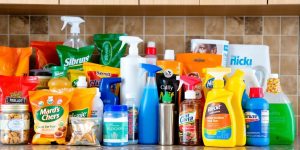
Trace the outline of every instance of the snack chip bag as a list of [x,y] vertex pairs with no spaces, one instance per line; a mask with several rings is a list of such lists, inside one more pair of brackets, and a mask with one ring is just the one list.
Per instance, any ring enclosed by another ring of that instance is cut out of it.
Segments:
[[0,75],[11,76],[21,76],[28,75],[29,73],[29,60],[32,53],[32,49],[31,47],[23,48],[12,48],[8,47],[0,46],[0,54],[1,52],[0,59]]
[[65,144],[66,140],[65,138],[67,133],[67,129],[69,113],[69,103],[71,100],[73,93],[73,89],[69,88],[71,89],[66,89],[61,92],[57,92],[52,90],[46,90],[30,91],[29,93],[30,103],[32,107],[33,114],[34,120],[34,128],[35,134],[33,137],[32,144]]
[[70,107],[69,116],[72,117],[77,117],[84,118],[91,117],[91,111],[93,104],[93,100],[96,94],[97,90],[97,88],[75,88],[74,91],[73,96],[71,100],[69,105]]
[[78,77],[81,76],[85,76],[85,72],[80,70],[76,70],[70,69],[68,71],[68,77],[69,81],[71,81],[73,87],[77,87]]
[[60,64],[59,58],[57,53],[56,51],[56,47],[57,45],[61,45],[64,43],[62,42],[55,42],[37,41],[31,41],[30,44],[31,47],[35,49],[36,58],[35,62],[35,69],[45,69],[49,70],[52,66],[59,66]]

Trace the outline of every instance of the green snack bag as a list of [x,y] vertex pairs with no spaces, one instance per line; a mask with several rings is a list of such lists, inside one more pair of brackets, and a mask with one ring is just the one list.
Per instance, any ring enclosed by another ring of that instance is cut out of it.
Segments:
[[91,62],[92,55],[94,51],[94,45],[86,46],[87,47],[82,47],[78,49],[62,45],[58,45],[56,48],[60,61],[61,65],[67,67],[70,69],[83,70],[82,65],[85,62]]
[[94,42],[98,51],[100,52],[100,64],[107,66],[120,68],[120,60],[124,55],[126,50],[126,46],[125,45],[122,49],[121,46],[122,42],[119,39],[120,36],[125,36],[128,34],[95,34],[94,37]]

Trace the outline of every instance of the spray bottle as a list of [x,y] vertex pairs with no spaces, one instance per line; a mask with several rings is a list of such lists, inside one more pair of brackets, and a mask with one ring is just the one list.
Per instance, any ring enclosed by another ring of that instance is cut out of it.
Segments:
[[179,128],[180,144],[189,146],[202,144],[201,130],[202,112],[204,104],[205,103],[200,100],[196,99],[196,93],[194,90],[195,86],[200,83],[200,80],[194,77],[184,76],[180,76],[180,84],[178,90],[182,87],[183,84],[185,84],[187,88],[184,94],[184,96],[185,100],[180,104],[179,123]]
[[67,26],[65,25],[70,24],[71,26],[71,31],[70,29],[71,36],[65,41],[63,45],[65,45],[74,48],[79,49],[77,48],[83,47],[87,45],[85,41],[81,39],[80,38],[80,29],[79,25],[84,22],[85,22],[82,18],[78,17],[66,16],[62,16],[61,19],[64,23],[62,29],[60,30],[62,30]]
[[119,38],[122,42],[121,48],[125,47],[126,42],[129,46],[129,53],[126,57],[122,57],[121,59],[120,66],[120,71],[122,80],[121,87],[121,92],[120,96],[121,100],[121,104],[124,105],[126,102],[128,98],[126,95],[131,95],[136,100],[135,102],[136,106],[139,106],[140,101],[139,101],[141,98],[143,93],[143,89],[145,85],[145,74],[140,64],[142,63],[146,63],[146,59],[138,55],[138,44],[143,41],[143,40],[138,37],[132,36],[120,36]]
[[148,64],[142,64],[142,68],[146,70],[148,72],[147,83],[144,89],[143,97],[142,98],[140,104],[139,114],[138,123],[139,121],[138,127],[139,143],[142,144],[156,144],[158,143],[159,123],[159,100],[156,82],[156,76],[155,78],[156,72],[157,72],[161,70],[161,68],[154,65]]
[[224,88],[224,82],[223,77],[227,74],[231,72],[231,68],[207,68],[207,73],[214,77],[213,85],[213,89],[208,92],[205,104],[203,116],[202,127],[202,133],[203,141],[205,146],[226,147],[236,147],[236,120],[233,108],[231,103],[232,99],[233,93],[225,89]]
[[111,91],[111,86],[114,84],[120,83],[121,82],[121,78],[102,78],[100,84],[99,88],[101,93],[101,98],[103,102],[104,105],[118,105],[120,104],[120,100],[119,100],[118,96],[117,96],[112,92]]

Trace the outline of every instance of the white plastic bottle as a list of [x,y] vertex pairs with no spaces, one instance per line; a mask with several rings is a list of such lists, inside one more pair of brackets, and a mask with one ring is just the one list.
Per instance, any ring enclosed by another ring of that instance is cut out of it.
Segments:
[[87,88],[87,84],[86,77],[84,76],[80,76],[78,77],[77,88]]
[[94,97],[92,110],[91,117],[95,118],[99,118],[100,120],[99,119],[100,124],[99,125],[99,129],[98,127],[99,131],[97,133],[97,137],[101,143],[102,139],[102,132],[103,116],[103,102],[100,98],[101,96],[101,92],[100,94],[99,88],[95,88],[97,91],[97,93],[95,97]]
[[146,73],[141,67],[141,63],[146,63],[146,59],[138,55],[138,44],[144,41],[138,37],[134,36],[120,36],[120,38],[118,38],[122,41],[122,45],[121,48],[127,44],[129,45],[129,53],[126,57],[122,57],[120,63],[120,69],[122,81],[121,84],[121,95],[120,93],[121,101],[122,106],[126,103],[126,99],[128,99],[126,95],[132,95],[134,99],[135,97],[136,103],[135,101],[136,106],[139,106],[139,103],[142,96],[144,87],[145,85],[146,77]]
[[155,42],[151,41],[150,40],[147,44],[146,53],[145,51],[146,55],[145,57],[146,59],[146,63],[154,65],[156,65],[157,59],[156,51]]
[[82,18],[78,17],[66,16],[62,16],[61,19],[64,23],[62,29],[60,30],[62,30],[67,26],[65,25],[69,24],[71,25],[71,29],[70,31],[71,35],[70,36],[63,44],[63,45],[78,49],[78,48],[83,47],[87,45],[85,41],[84,40],[80,38],[80,29],[79,25],[84,22],[85,22]]

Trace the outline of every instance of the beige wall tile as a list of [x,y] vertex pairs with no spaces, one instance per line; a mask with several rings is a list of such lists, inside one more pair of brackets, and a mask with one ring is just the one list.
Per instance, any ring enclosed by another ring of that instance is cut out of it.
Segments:
[[143,28],[144,18],[142,17],[125,17],[125,33],[127,33],[129,35],[143,35]]
[[29,45],[29,35],[10,35],[9,38],[9,46],[12,47],[28,47]]
[[271,69],[272,73],[279,73],[280,72],[279,68],[280,64],[279,61],[280,63],[279,56],[280,55],[271,55],[270,58],[271,65]]
[[8,39],[8,35],[0,35],[0,45],[3,46],[9,46]]
[[86,34],[84,37],[85,40],[88,45],[90,45],[94,44],[93,35],[94,34]]
[[[157,54],[164,54],[164,49],[165,51],[164,46],[164,36],[145,36],[145,40],[146,42],[153,41],[155,42],[156,46]],[[145,44],[145,49],[147,46],[147,44]]]
[[145,17],[145,35],[164,35],[164,17]]
[[85,34],[99,34],[104,33],[104,17],[84,17],[85,21]]
[[49,37],[49,41],[65,41],[67,37],[66,35],[50,35]]
[[245,34],[248,35],[262,35],[262,17],[246,17],[245,20]]
[[250,35],[252,36],[244,36],[244,44],[262,44],[262,36],[256,35],[258,36],[254,35]]
[[234,16],[230,17],[226,17],[226,35],[243,35],[244,33],[245,22],[244,21],[244,17]]
[[281,20],[281,34],[284,35],[295,35],[295,36],[299,34],[299,16],[294,16],[296,17],[282,17]]
[[263,20],[264,18],[263,33],[265,35],[280,35],[280,17],[264,17]]
[[49,34],[64,34],[68,33],[65,31],[67,31],[66,28],[63,30],[61,30],[62,26],[63,26],[63,22],[61,21],[60,16],[50,16],[48,17],[49,21],[49,27],[48,25],[49,30]]
[[165,39],[165,49],[174,49],[175,51],[175,53],[182,52],[184,52],[184,36],[166,36]]
[[283,92],[285,92],[285,94],[290,95],[296,95],[297,93],[297,76],[280,76],[281,84]]
[[166,17],[165,20],[165,35],[184,35],[184,24],[185,18],[183,17]]
[[191,36],[203,36],[204,34],[204,17],[194,17],[190,16],[192,17],[186,17],[186,35]]
[[226,38],[223,36],[216,36],[210,35],[212,36],[207,35],[209,36],[205,36],[205,39],[209,39],[220,40],[224,40]]
[[206,35],[224,35],[225,28],[224,30],[225,25],[224,20],[225,20],[224,17],[220,16],[221,17],[217,16],[219,17],[205,17],[205,23]]
[[9,34],[28,34],[29,32],[29,26],[30,28],[29,21],[29,16],[10,16],[9,21],[10,19],[9,24]]
[[105,17],[105,33],[124,33],[124,28],[123,30],[124,24],[123,18],[125,17]]
[[8,34],[9,21],[8,20],[9,17],[6,15],[1,15],[0,18],[0,34]]
[[243,39],[244,41],[243,36],[226,36],[225,39],[229,41],[230,44],[243,44]]
[[268,45],[269,47],[269,52],[270,54],[274,54],[278,55],[279,54],[280,46],[280,36],[263,36],[263,43],[264,45]]
[[296,56],[281,56],[280,61],[280,74],[285,75],[297,75],[297,67],[298,57]]
[[30,41],[49,41],[49,37],[48,34],[31,34],[29,37]]
[[30,16],[30,34],[48,34],[48,16]]
[[282,36],[281,39],[281,53],[284,54],[298,54],[298,37],[296,36]]

